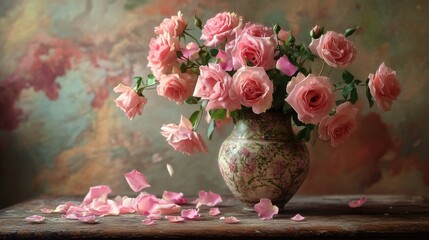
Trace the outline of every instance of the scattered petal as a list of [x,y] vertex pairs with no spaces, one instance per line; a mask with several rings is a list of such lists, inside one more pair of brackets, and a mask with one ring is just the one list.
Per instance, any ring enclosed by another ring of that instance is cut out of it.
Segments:
[[222,220],[226,223],[231,224],[239,223],[240,221],[240,220],[233,216],[229,216],[231,217],[220,217],[220,220]]
[[33,216],[29,216],[25,218],[25,220],[30,222],[33,223],[42,223],[45,219],[45,217],[38,215],[31,215]]
[[160,214],[175,214],[180,212],[181,211],[181,207],[179,205],[175,204],[158,204],[154,211],[159,213]]
[[66,213],[68,209],[72,206],[76,206],[77,205],[71,202],[66,202],[66,203],[58,205],[56,208],[53,212],[56,213]]
[[303,215],[297,214],[295,216],[291,218],[291,220],[299,222],[300,221],[302,221],[306,218],[302,216]]
[[40,209],[42,213],[50,214],[50,213],[54,212],[54,209],[43,208],[41,209]]
[[132,170],[124,175],[129,185],[134,192],[138,192],[142,190],[143,188],[150,187],[144,174],[143,174],[136,170]]
[[179,216],[165,216],[166,219],[171,222],[176,223],[180,223],[185,222],[184,218],[183,218]]
[[172,176],[174,173],[173,167],[169,164],[168,163],[166,164],[167,170],[168,172],[171,177],[172,177]]
[[272,219],[275,214],[278,214],[279,208],[271,203],[271,200],[266,198],[261,198],[259,203],[255,204],[254,208],[258,216],[261,220],[267,220]]
[[114,200],[116,203],[119,209],[119,213],[122,214],[134,213],[135,211],[134,206],[135,208],[136,202],[136,198],[130,198],[126,196],[123,197],[117,196]]
[[164,191],[162,197],[162,199],[167,201],[168,202],[178,204],[185,204],[189,201],[187,199],[183,197],[183,193]]
[[160,220],[162,219],[162,215],[158,213],[153,213],[151,214],[150,214],[146,217],[149,219],[156,220]]
[[198,208],[203,205],[205,205],[211,207],[216,205],[221,202],[222,202],[222,199],[220,195],[212,192],[211,191],[207,192],[203,191],[199,191],[199,198],[193,201],[193,202],[191,203],[196,204],[196,208]]
[[152,161],[153,163],[157,163],[163,160],[163,158],[161,154],[159,153],[154,153],[152,156]]
[[183,217],[185,219],[191,220],[200,218],[199,210],[195,209],[189,209],[185,210],[182,210],[181,213],[181,217]]
[[107,195],[112,192],[111,191],[110,187],[106,185],[101,185],[97,186],[91,187],[89,191],[85,197],[82,203],[82,204],[87,205],[91,203],[95,199],[101,199],[105,201],[107,200]]
[[151,225],[155,225],[156,223],[157,222],[153,219],[151,218],[147,218],[143,220],[142,219],[142,224],[149,226]]
[[209,215],[211,216],[215,216],[220,214],[220,212],[218,208],[211,208],[209,211]]
[[95,215],[89,215],[87,216],[77,216],[77,219],[82,222],[86,223],[93,224],[98,222],[98,220]]
[[142,215],[148,215],[154,212],[157,207],[158,207],[158,203],[159,201],[152,195],[145,195],[141,197],[138,196],[137,199],[136,209],[139,214]]
[[353,200],[348,203],[349,207],[352,208],[356,208],[361,206],[365,203],[366,199],[367,198],[363,197],[358,200]]

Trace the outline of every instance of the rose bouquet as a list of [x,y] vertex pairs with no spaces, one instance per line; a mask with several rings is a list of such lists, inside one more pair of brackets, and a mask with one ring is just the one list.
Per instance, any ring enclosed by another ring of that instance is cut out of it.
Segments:
[[[192,35],[190,27],[179,11],[177,15],[164,19],[161,24],[154,29],[155,36],[149,43],[148,65],[152,73],[145,78],[133,77],[136,83],[134,87],[119,84],[113,91],[122,94],[114,101],[126,114],[131,121],[136,114],[141,115],[143,108],[147,102],[144,92],[154,88],[159,95],[179,104],[189,104],[197,106],[195,112],[188,117],[182,115],[179,124],[170,123],[162,126],[161,133],[175,150],[191,155],[195,152],[204,152],[208,149],[202,137],[197,131],[205,112],[208,117],[208,138],[210,139],[215,128],[230,120],[237,121],[251,114],[280,113],[290,117],[295,125],[300,128],[296,135],[298,141],[309,141],[312,131],[317,131],[319,138],[335,146],[343,142],[356,128],[355,118],[358,110],[354,105],[359,97],[358,87],[366,88],[366,97],[371,108],[375,102],[382,111],[389,111],[392,103],[400,94],[400,85],[393,70],[382,63],[374,74],[370,73],[366,80],[360,80],[346,69],[354,60],[357,52],[353,43],[349,38],[358,28],[347,28],[344,34],[328,31],[317,25],[310,31],[309,44],[296,42],[292,32],[283,30],[277,23],[272,27],[249,22],[244,23],[243,18],[235,13],[225,12],[219,13],[204,24],[196,15],[193,20],[196,30],[201,30],[201,35],[198,39]],[[342,71],[342,78],[333,79],[329,77],[333,69]],[[315,73],[311,64],[316,61],[322,61],[322,66]]]

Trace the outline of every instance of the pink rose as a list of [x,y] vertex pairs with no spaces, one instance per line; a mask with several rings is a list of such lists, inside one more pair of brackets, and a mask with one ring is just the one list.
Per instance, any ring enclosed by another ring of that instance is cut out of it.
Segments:
[[144,105],[147,103],[147,99],[143,96],[139,96],[131,87],[121,84],[120,84],[113,89],[115,93],[121,93],[121,94],[115,101],[116,105],[122,110],[123,110],[129,119],[132,120],[136,114],[141,115],[143,110]]
[[157,87],[157,91],[158,95],[166,97],[171,101],[173,101],[178,104],[182,104],[188,97],[192,96],[196,82],[192,75],[187,73],[172,73],[174,74],[162,75],[159,81],[159,85]]
[[263,37],[274,38],[274,30],[273,32],[272,28],[269,28],[261,24],[256,24],[248,22],[248,23],[245,24],[244,28],[241,33],[242,34],[246,33],[252,36],[257,37]]
[[401,91],[401,88],[398,80],[396,76],[396,72],[389,68],[383,63],[379,67],[375,74],[369,74],[369,83],[368,83],[371,95],[373,96],[379,108],[384,111],[389,111],[391,108],[392,101],[396,99],[399,95]]
[[181,120],[179,125],[171,124],[163,125],[161,129],[161,134],[166,138],[168,143],[176,150],[189,155],[193,155],[195,151],[200,152],[207,152],[207,147],[204,142],[200,134],[193,131],[192,123],[187,118],[182,115]]
[[234,74],[233,79],[233,91],[237,96],[241,104],[247,107],[252,107],[253,113],[259,114],[264,112],[271,107],[272,101],[273,87],[273,83],[269,78],[265,71],[262,67],[242,67]]
[[319,126],[318,130],[319,136],[322,140],[326,141],[330,141],[332,146],[337,146],[346,140],[356,128],[356,121],[355,119],[358,109],[354,107],[350,102],[345,102],[337,107],[336,112],[334,116],[328,116],[322,119]]
[[233,61],[233,65],[234,69],[239,69],[240,67],[247,66],[249,61],[253,66],[262,67],[266,70],[270,69],[275,67],[276,63],[274,59],[276,44],[274,38],[268,37],[256,37],[246,33],[244,33],[238,37],[235,41],[235,45],[232,50],[231,53]]
[[345,68],[351,64],[354,59],[356,55],[356,50],[354,46],[352,41],[348,40],[344,35],[332,31],[328,31],[319,38],[312,41],[309,47],[312,53],[319,56],[321,58],[330,66],[337,68]]
[[283,41],[284,42],[288,40],[290,35],[289,32],[282,29],[281,28],[278,34],[278,37],[279,41]]
[[216,56],[217,59],[219,59],[219,64],[223,70],[228,71],[232,71],[233,69],[232,61],[232,57],[227,53],[225,51],[219,50],[217,55]]
[[288,76],[292,76],[297,72],[298,68],[290,62],[287,56],[286,55],[281,57],[277,60],[276,67],[276,68],[282,72],[284,74]]
[[295,77],[288,83],[286,91],[288,95],[284,101],[287,101],[298,114],[298,119],[304,123],[308,123],[315,124],[319,123],[322,118],[328,115],[334,106],[335,102],[335,97],[332,90],[333,86],[329,78],[321,76],[316,76],[310,73],[306,78],[301,72]]
[[225,12],[221,13],[218,13],[215,17],[208,20],[204,26],[202,30],[201,40],[205,40],[204,44],[205,46],[214,47],[220,44],[225,42],[229,39],[234,36],[236,30],[242,27],[243,23],[242,17],[234,13]]
[[160,35],[167,33],[171,35],[170,36],[174,37],[178,37],[182,35],[185,29],[186,25],[186,24],[180,11],[179,11],[177,15],[178,16],[173,16],[170,18],[165,18],[160,25],[160,26],[155,27],[155,31],[154,29],[155,34]]
[[172,37],[168,34],[164,34],[152,39],[149,44],[149,54],[147,58],[148,62],[149,62],[147,66],[150,67],[153,74],[158,81],[162,75],[171,73],[174,66],[178,65],[176,60],[177,56],[176,51],[180,50],[179,49],[179,38],[175,37]]
[[185,62],[187,59],[191,60],[195,60],[199,58],[199,53],[200,49],[198,44],[194,42],[191,42],[187,44],[186,47],[181,49],[184,59],[185,57]]
[[228,111],[232,111],[241,107],[238,101],[231,97],[230,90],[232,86],[232,79],[230,75],[223,70],[219,64],[208,63],[210,64],[207,66],[200,66],[200,74],[198,78],[197,82],[193,96],[200,97],[203,99],[208,99],[209,101],[206,107],[206,110],[217,109],[227,109]]

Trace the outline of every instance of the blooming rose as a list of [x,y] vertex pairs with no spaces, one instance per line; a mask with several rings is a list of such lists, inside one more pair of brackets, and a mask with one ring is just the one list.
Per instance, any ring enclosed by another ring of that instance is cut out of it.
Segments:
[[262,67],[248,67],[246,66],[239,69],[233,76],[233,91],[238,98],[241,104],[247,107],[252,107],[253,113],[259,114],[264,112],[271,107],[272,101],[273,87],[273,83],[269,78],[265,71]]
[[218,13],[215,17],[208,20],[204,26],[202,30],[201,40],[205,40],[204,45],[207,46],[214,47],[220,44],[226,42],[230,38],[234,36],[236,30],[242,27],[243,23],[242,24],[243,18],[234,13],[224,12],[222,13]]
[[401,88],[398,80],[396,77],[396,72],[389,68],[383,63],[379,67],[375,74],[369,74],[369,83],[368,83],[371,95],[373,96],[379,108],[385,111],[389,111],[391,107],[392,101],[396,99],[399,95],[401,91]]
[[208,63],[210,64],[207,66],[200,66],[200,74],[198,78],[197,82],[193,96],[200,97],[203,99],[208,99],[209,101],[206,107],[206,110],[217,109],[223,108],[229,110],[227,111],[232,111],[241,107],[239,102],[232,98],[231,97],[230,90],[232,86],[232,79],[230,75],[223,70],[219,64]]
[[298,69],[298,67],[297,67],[290,62],[287,56],[282,56],[277,60],[276,67],[279,70],[284,74],[288,76],[293,76],[296,72]]
[[233,70],[232,59],[230,55],[224,51],[220,50],[219,50],[216,56],[217,59],[219,59],[219,64],[223,70],[228,71],[229,71]]
[[187,118],[182,115],[181,120],[179,125],[171,124],[163,125],[161,129],[161,134],[166,138],[168,143],[176,150],[184,153],[189,155],[193,155],[195,151],[200,152],[207,152],[207,147],[204,142],[200,134],[197,133],[192,130],[192,123]]
[[289,32],[282,29],[281,28],[278,34],[278,37],[279,41],[283,41],[284,42],[288,40],[290,35]]
[[260,24],[254,24],[249,22],[245,24],[244,28],[241,33],[242,34],[246,33],[252,36],[257,37],[266,37],[273,38],[274,36],[274,30],[273,32],[272,28],[269,28],[264,25]]
[[171,34],[170,35],[170,36],[177,37],[181,36],[185,29],[186,24],[180,11],[179,11],[177,15],[178,16],[173,16],[170,18],[165,18],[160,25],[160,26],[155,27],[155,31],[154,29],[155,34],[161,35],[165,33]]
[[187,73],[173,73],[166,75],[162,75],[159,81],[159,85],[157,87],[157,91],[158,95],[166,97],[171,101],[173,101],[178,104],[182,104],[188,97],[192,96],[196,82],[192,75]]
[[288,95],[284,101],[287,101],[298,114],[298,119],[304,123],[318,124],[323,117],[327,116],[332,109],[335,103],[335,97],[332,90],[333,86],[329,78],[321,76],[317,76],[310,74],[306,77],[301,72],[295,77],[288,83],[286,91]]
[[267,70],[275,67],[276,63],[274,59],[276,44],[274,38],[270,37],[256,37],[246,33],[244,33],[235,40],[235,45],[232,49],[231,53],[233,61],[233,66],[235,70],[243,66],[247,66],[249,61],[254,66],[262,67]]
[[147,103],[147,99],[143,96],[139,96],[131,87],[121,84],[120,84],[113,89],[115,93],[121,93],[121,94],[115,101],[116,105],[122,110],[124,111],[129,119],[132,120],[136,114],[141,115],[143,110],[144,105]]
[[149,44],[149,54],[147,58],[148,62],[149,62],[147,66],[150,67],[152,72],[156,79],[160,79],[161,75],[171,73],[173,67],[177,65],[177,60],[176,62],[177,56],[176,51],[180,50],[179,49],[179,37],[172,37],[169,33],[161,35],[155,38],[152,38]]
[[328,116],[322,119],[319,126],[318,130],[319,136],[322,140],[326,141],[330,141],[332,146],[337,146],[343,142],[344,142],[356,128],[356,123],[355,119],[358,109],[354,107],[350,102],[345,102],[337,107],[336,112],[334,116]]
[[187,44],[186,47],[181,49],[182,53],[184,58],[187,58],[183,61],[186,61],[186,59],[193,60],[194,60],[198,59],[199,55],[198,54],[200,50],[200,49],[198,44],[194,42],[191,42]]
[[312,53],[319,56],[321,58],[330,66],[337,68],[345,68],[351,64],[354,59],[356,55],[356,50],[354,46],[352,41],[348,40],[344,35],[332,31],[328,31],[319,38],[312,41],[309,47]]

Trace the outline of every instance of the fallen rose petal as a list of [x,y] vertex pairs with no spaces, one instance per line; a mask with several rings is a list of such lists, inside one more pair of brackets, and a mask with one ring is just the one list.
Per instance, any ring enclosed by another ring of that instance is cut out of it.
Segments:
[[167,162],[166,167],[168,172],[171,177],[174,173],[173,167],[169,164]]
[[154,196],[150,195],[145,195],[141,197],[138,196],[137,198],[136,211],[141,215],[148,215],[154,212],[155,210],[158,206],[158,201]]
[[143,174],[136,170],[132,170],[124,175],[129,185],[134,192],[138,192],[142,190],[143,188],[150,187],[144,174]]
[[168,202],[178,204],[185,204],[189,201],[187,199],[183,197],[183,193],[164,191],[162,197],[162,199]]
[[220,214],[220,212],[218,208],[211,208],[209,211],[209,215],[211,216],[215,216]]
[[271,200],[266,198],[261,198],[259,203],[255,204],[254,208],[258,216],[261,220],[268,220],[273,218],[273,215],[278,214],[279,208],[271,203]]
[[122,214],[134,213],[135,211],[134,206],[135,208],[136,203],[136,199],[134,198],[130,198],[126,196],[122,197],[121,196],[117,196],[114,200],[116,203],[119,209],[119,213]]
[[356,208],[361,206],[365,203],[366,199],[367,198],[363,197],[358,200],[353,200],[348,203],[349,207],[352,208]]
[[185,222],[184,218],[183,218],[179,216],[167,216],[169,215],[165,216],[165,218],[169,221],[173,223],[181,223]]
[[226,223],[231,224],[239,223],[240,221],[240,220],[233,216],[229,216],[231,217],[220,217],[220,220],[222,220]]
[[72,214],[63,214],[62,217],[63,218],[70,220],[77,220],[78,218],[75,213],[70,213]]
[[77,219],[82,222],[86,223],[93,224],[98,222],[98,220],[95,215],[89,215],[87,216],[77,216]]
[[53,209],[43,208],[39,210],[43,213],[49,214],[53,212],[55,210]]
[[203,191],[199,191],[199,198],[193,201],[193,202],[191,203],[196,204],[196,208],[198,208],[203,205],[205,205],[211,207],[216,205],[221,202],[222,202],[222,199],[220,195],[212,192],[211,191],[207,192]]
[[56,213],[66,213],[68,209],[72,206],[76,206],[77,205],[71,202],[66,202],[66,203],[58,205],[56,208],[53,212]]
[[158,213],[153,213],[151,214],[150,214],[146,217],[149,219],[155,220],[159,220],[162,219],[162,215]]
[[149,226],[151,225],[155,225],[156,223],[156,221],[155,220],[150,218],[145,218],[147,219],[142,220],[142,224]]
[[25,218],[25,220],[33,223],[42,223],[45,219],[45,217],[38,215],[31,215],[33,216],[29,216]]
[[291,220],[296,221],[302,221],[306,218],[300,215],[301,214],[296,214],[295,216],[291,218]]
[[200,217],[199,210],[195,209],[189,209],[185,210],[182,210],[181,213],[181,217],[185,218],[186,219],[192,220],[193,219],[198,219]]
[[90,189],[86,196],[85,197],[82,203],[83,205],[87,205],[91,203],[95,199],[101,199],[105,201],[107,200],[107,195],[112,192],[111,191],[110,187],[106,185],[100,185],[98,186],[90,187]]
[[159,204],[155,207],[154,212],[161,214],[172,214],[179,213],[181,211],[181,207],[179,205],[175,204]]

